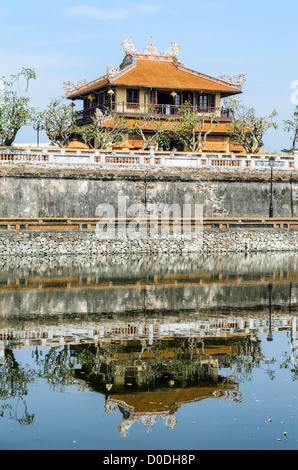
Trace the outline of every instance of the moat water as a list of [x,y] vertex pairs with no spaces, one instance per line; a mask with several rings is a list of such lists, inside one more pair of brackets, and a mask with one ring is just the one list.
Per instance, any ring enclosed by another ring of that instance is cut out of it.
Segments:
[[64,257],[57,259],[0,259],[0,450],[6,450],[198,450],[272,450],[298,450],[298,344],[297,331],[298,309],[298,256],[290,253],[263,254],[248,255],[147,257],[112,257],[94,261]]

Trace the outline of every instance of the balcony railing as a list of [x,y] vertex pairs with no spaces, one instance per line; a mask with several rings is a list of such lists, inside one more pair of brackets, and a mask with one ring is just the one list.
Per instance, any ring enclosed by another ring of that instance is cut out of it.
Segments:
[[[113,102],[109,104],[91,107],[77,112],[76,117],[77,124],[81,124],[90,122],[95,113],[99,110],[104,114],[114,113],[120,115],[129,117],[140,116],[148,111],[149,109],[158,116],[164,118],[175,117],[179,118],[181,106],[166,104],[135,104],[122,101],[123,102]],[[214,113],[219,118],[222,120],[231,121],[234,117],[234,113],[232,109],[221,107],[209,107],[189,106],[188,109],[195,114],[204,114],[209,115]]]

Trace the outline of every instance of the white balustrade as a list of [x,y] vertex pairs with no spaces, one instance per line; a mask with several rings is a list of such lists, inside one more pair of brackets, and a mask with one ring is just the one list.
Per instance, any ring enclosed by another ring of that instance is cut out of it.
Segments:
[[[217,154],[164,151],[155,151],[152,146],[149,151],[124,151],[75,149],[47,148],[21,148],[12,147],[8,148],[0,148],[0,164],[23,162],[31,164],[85,164],[109,166],[122,165],[156,166],[165,167],[195,168],[238,169],[263,169],[270,168],[269,159],[271,155],[229,154]],[[293,155],[274,155],[274,169],[283,170],[298,170],[298,152]]]

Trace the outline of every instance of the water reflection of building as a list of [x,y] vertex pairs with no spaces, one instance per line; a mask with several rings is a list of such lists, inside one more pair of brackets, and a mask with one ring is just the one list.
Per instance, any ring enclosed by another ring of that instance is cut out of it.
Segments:
[[[164,318],[164,322],[154,320],[148,321],[126,322],[120,317],[116,320],[100,320],[93,322],[62,323],[56,326],[50,323],[38,326],[35,321],[35,329],[26,327],[22,330],[0,329],[0,340],[2,351],[0,364],[4,361],[7,348],[15,348],[34,347],[40,364],[42,355],[48,356],[50,351],[57,350],[50,362],[54,371],[63,370],[63,362],[56,367],[54,358],[68,358],[66,365],[71,364],[76,385],[87,387],[105,396],[105,413],[115,412],[120,413],[118,429],[123,436],[127,436],[132,425],[141,424],[149,431],[154,424],[162,421],[169,430],[177,425],[177,413],[181,406],[208,399],[222,399],[240,402],[242,398],[239,388],[237,375],[230,376],[225,373],[235,361],[242,372],[249,375],[262,356],[258,335],[273,332],[273,336],[281,331],[287,331],[292,339],[292,361],[297,365],[297,343],[296,338],[297,320],[295,316],[273,315],[269,318],[259,318],[257,314],[248,317],[226,316],[187,322],[187,316],[180,323],[171,321],[171,318]],[[40,358],[37,352],[39,348],[42,352]]]
[[142,338],[151,344],[154,338],[197,337],[203,338],[219,336],[226,337],[253,334],[276,333],[283,330],[289,331],[292,338],[292,347],[297,349],[296,339],[297,319],[295,315],[278,314],[262,315],[252,314],[248,316],[232,315],[212,316],[209,320],[206,315],[196,320],[194,315],[191,321],[187,320],[191,315],[180,315],[180,321],[175,321],[175,317],[167,316],[156,319],[145,318],[141,316],[133,321],[124,321],[121,316],[114,320],[101,319],[97,322],[80,320],[74,321],[64,321],[56,325],[49,320],[46,326],[44,320],[40,326],[36,320],[33,325],[24,324],[21,328],[0,326],[0,345],[7,347],[50,346],[61,346],[67,344],[79,344],[87,342],[107,341],[111,339]]
[[[297,330],[298,266],[287,257],[288,267],[286,271],[284,259],[282,266],[273,272],[258,260],[269,261],[259,255],[253,273],[250,257],[245,258],[245,270],[238,274],[239,264],[238,257],[229,271],[218,257],[215,262],[220,264],[217,270],[211,265],[206,270],[205,259],[202,268],[190,265],[149,264],[144,275],[138,264],[125,264],[119,276],[108,264],[92,268],[89,277],[78,269],[76,277],[59,269],[55,274],[46,272],[42,280],[39,272],[18,272],[11,275],[0,273],[0,366],[8,356],[8,348],[33,347],[42,364],[42,355],[50,355],[57,379],[63,368],[56,367],[56,357],[70,356],[78,386],[89,387],[105,396],[106,413],[113,411],[119,413],[120,430],[125,436],[133,423],[142,423],[148,430],[154,423],[162,422],[169,428],[177,426],[177,411],[185,404],[213,398],[238,401],[242,399],[238,387],[238,376],[228,379],[224,373],[229,367],[229,360],[241,360],[239,350],[253,358],[249,364],[253,367],[263,351],[258,351],[258,335],[274,338],[280,331],[286,331],[291,343],[291,354],[287,357],[297,366]],[[91,359],[88,367],[84,360]],[[200,354],[193,352],[197,347]]]
[[[233,400],[238,402],[242,400],[235,378],[226,378],[219,369],[224,368],[227,358],[241,354],[259,355],[259,342],[247,335],[228,337],[211,337],[202,339],[193,337],[182,337],[155,339],[151,344],[143,339],[112,339],[106,342],[100,341],[95,345],[89,345],[88,353],[83,352],[88,358],[79,370],[75,370],[77,379],[82,380],[82,375],[88,385],[93,390],[105,395],[105,413],[117,412],[121,414],[119,429],[123,436],[127,435],[132,424],[141,423],[149,430],[154,423],[162,421],[170,429],[177,425],[177,412],[182,405],[212,398]],[[72,357],[76,358],[80,356],[83,346],[72,346],[71,351]]]
[[[147,404],[150,406],[145,406],[138,400],[136,395],[127,394],[127,396],[112,396],[107,397],[105,405],[105,412],[108,413],[120,411],[122,415],[121,423],[118,427],[119,431],[124,437],[128,436],[129,430],[132,425],[139,423],[145,426],[148,432],[156,422],[162,422],[169,430],[178,425],[176,414],[180,407],[185,404],[195,402],[209,398],[225,399],[233,401],[241,401],[241,395],[235,387],[228,390],[218,390],[217,388],[207,387],[184,389],[176,389],[172,395],[170,391],[161,395],[147,393]],[[156,405],[163,405],[163,408],[156,409]],[[163,399],[163,402],[158,401]]]

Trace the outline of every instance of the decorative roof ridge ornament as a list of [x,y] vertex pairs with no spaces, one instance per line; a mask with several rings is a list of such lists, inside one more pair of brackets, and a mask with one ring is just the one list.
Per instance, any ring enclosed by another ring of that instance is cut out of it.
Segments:
[[155,45],[152,41],[147,45],[147,46],[143,53],[143,54],[148,55],[160,55],[160,54]]
[[170,48],[166,52],[164,55],[168,56],[177,57],[181,48],[177,43],[172,41],[171,44]]
[[169,48],[166,52],[159,52],[155,45],[152,41],[149,43],[144,51],[137,50],[133,44],[132,43],[130,38],[125,39],[121,44],[123,46],[124,50],[127,54],[138,55],[146,55],[164,57],[177,57],[178,54],[181,49],[181,47],[175,42],[171,42],[171,46]]
[[63,87],[66,92],[69,93],[82,87],[86,85],[88,80],[84,79],[77,82],[68,81],[64,82],[64,86]]
[[235,74],[231,75],[227,74],[222,74],[220,75],[220,79],[229,83],[236,86],[242,86],[246,80],[246,78],[245,74],[241,73],[239,74]]
[[112,78],[113,78],[121,71],[120,66],[115,66],[108,64],[107,65],[107,75]]
[[119,78],[124,75],[135,67],[137,65],[134,63],[128,65],[123,68],[121,66],[107,66],[107,76],[109,80],[110,83],[112,83]]
[[132,43],[130,38],[126,38],[121,44],[123,47],[125,52],[131,54],[136,54],[140,53],[138,51]]

